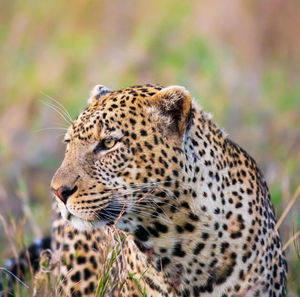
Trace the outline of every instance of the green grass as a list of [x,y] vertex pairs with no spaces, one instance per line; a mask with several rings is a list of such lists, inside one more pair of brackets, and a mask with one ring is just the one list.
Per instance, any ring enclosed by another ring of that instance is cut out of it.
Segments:
[[97,297],[105,297],[109,290],[113,288],[115,284],[113,283],[112,274],[112,270],[114,266],[115,268],[118,264],[117,262],[122,249],[122,245],[125,239],[124,235],[120,237],[114,236],[116,237],[112,240],[116,243],[114,244],[109,244],[109,242],[106,250],[105,250],[103,254],[101,263],[102,265],[101,269],[99,271],[98,278],[99,280],[95,295]]

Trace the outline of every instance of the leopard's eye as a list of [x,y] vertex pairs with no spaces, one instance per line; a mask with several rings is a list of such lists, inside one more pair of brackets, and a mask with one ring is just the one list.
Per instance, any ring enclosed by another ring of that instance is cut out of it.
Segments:
[[114,147],[114,145],[118,142],[114,139],[110,138],[106,139],[105,139],[98,143],[96,147],[94,148],[93,152],[96,153],[100,152],[101,151],[108,150]]
[[111,148],[115,145],[116,141],[113,139],[105,139],[103,142],[103,144],[106,149],[110,149]]

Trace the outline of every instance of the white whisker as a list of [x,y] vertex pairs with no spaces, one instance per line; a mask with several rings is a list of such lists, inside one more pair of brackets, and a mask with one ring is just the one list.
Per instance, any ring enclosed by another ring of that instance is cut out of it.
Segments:
[[70,114],[66,108],[57,100],[55,99],[51,96],[43,92],[40,92],[49,99],[53,101],[57,104],[60,105],[56,107],[58,108],[66,115],[68,119],[72,122],[73,120]]
[[64,119],[66,123],[70,124],[73,122],[69,120],[68,117],[55,106],[50,103],[43,101],[41,102],[46,106],[50,108],[56,112]]

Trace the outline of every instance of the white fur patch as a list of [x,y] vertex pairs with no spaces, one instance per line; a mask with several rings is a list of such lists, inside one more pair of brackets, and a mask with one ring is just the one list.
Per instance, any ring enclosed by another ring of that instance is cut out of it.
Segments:
[[76,229],[80,231],[89,231],[100,228],[106,225],[107,224],[103,221],[104,222],[94,221],[96,222],[89,221],[85,221],[80,219],[80,218],[73,216],[72,215],[70,223]]
[[87,102],[89,103],[87,104],[91,104],[93,100],[93,97],[110,92],[112,91],[106,87],[102,85],[95,85],[91,91],[90,94],[90,96]]
[[206,113],[208,120],[212,120],[213,118],[212,114],[208,112],[206,112]]
[[185,87],[177,85],[172,85],[170,86],[169,86],[161,90],[162,91],[170,91],[175,92],[179,90],[187,96],[190,96],[190,93],[189,92]]
[[167,87],[160,91],[161,92],[165,94],[167,94],[168,100],[162,100],[162,102],[161,102],[166,110],[170,110],[171,109],[176,105],[177,101],[185,97],[190,97],[190,94],[188,90],[181,86],[173,85],[175,86],[171,86]]

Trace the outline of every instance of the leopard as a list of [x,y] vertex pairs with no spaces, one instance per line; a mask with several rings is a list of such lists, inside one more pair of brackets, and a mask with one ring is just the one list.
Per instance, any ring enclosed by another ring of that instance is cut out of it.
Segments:
[[[51,189],[54,199],[54,218],[52,228],[52,250],[60,265],[57,273],[61,279],[59,291],[62,296],[99,296],[99,269],[103,268],[103,249],[113,228],[122,234],[120,260],[114,263],[111,273],[114,285],[105,296],[141,296],[226,297],[259,296],[278,297],[286,296],[287,264],[269,191],[265,178],[252,157],[215,124],[210,114],[204,111],[186,88],[179,86],[163,87],[159,85],[144,84],[113,91],[99,84],[92,90],[88,105],[70,125],[64,139],[66,146],[65,157],[51,180]],[[120,283],[120,273],[126,275]]]

